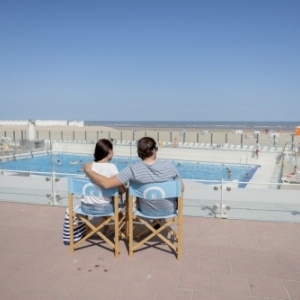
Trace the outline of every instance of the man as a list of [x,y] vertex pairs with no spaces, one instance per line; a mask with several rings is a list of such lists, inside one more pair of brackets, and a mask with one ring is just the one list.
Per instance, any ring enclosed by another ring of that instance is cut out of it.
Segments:
[[[137,152],[142,161],[134,164],[124,169],[116,175],[110,178],[107,178],[96,173],[91,170],[91,162],[85,165],[84,170],[88,177],[97,184],[105,188],[110,188],[123,185],[130,181],[142,183],[161,182],[178,179],[181,177],[178,172],[171,162],[166,160],[156,160],[156,157],[158,149],[155,140],[149,137],[144,137],[138,141],[137,148]],[[177,198],[168,198],[166,199],[151,199],[153,200],[140,199],[139,204],[139,208],[141,212],[151,216],[155,216],[165,214],[165,215],[173,213],[177,210]],[[184,187],[182,182],[182,192]]]

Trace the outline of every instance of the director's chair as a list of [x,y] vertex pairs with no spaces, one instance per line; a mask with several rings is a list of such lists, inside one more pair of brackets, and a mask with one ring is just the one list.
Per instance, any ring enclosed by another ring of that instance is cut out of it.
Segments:
[[[174,180],[158,183],[141,184],[134,182],[130,182],[129,187],[127,204],[128,220],[129,255],[132,256],[134,251],[146,243],[151,239],[156,236],[173,250],[177,255],[177,259],[180,259],[182,254],[182,234],[183,212],[183,195],[181,191],[181,180]],[[175,213],[167,215],[152,216],[146,215],[137,208],[133,213],[133,204],[134,198],[141,198],[149,200],[153,199],[174,198],[178,198],[178,209]],[[135,224],[141,224],[145,226],[145,229],[134,236],[133,232]],[[169,239],[162,234],[163,231],[167,231],[173,238],[173,239]],[[176,225],[177,225],[177,232],[170,227]],[[141,237],[150,231],[149,235],[143,238]],[[141,239],[141,240],[134,244],[134,239]],[[174,244],[174,237],[177,242],[177,245]],[[167,221],[163,222],[162,223],[162,219]]]
[[[125,215],[119,221],[119,213],[120,209],[119,204],[119,196],[117,188],[107,189],[102,188],[85,178],[68,177],[68,196],[69,218],[70,242],[70,252],[73,253],[76,248],[95,234],[96,234],[111,247],[113,248],[115,257],[117,258],[120,252],[119,245],[119,237],[124,234],[120,232],[125,223]],[[84,195],[102,195],[106,197],[112,197],[114,204],[114,213],[107,213],[92,215],[87,214],[82,211],[80,207],[73,207],[73,194]],[[73,219],[77,218],[85,223],[86,228],[84,237],[78,241],[74,241],[74,236]],[[105,236],[100,230],[106,225],[110,225],[114,224],[114,241],[112,241]],[[96,224],[94,224],[88,219],[99,218]]]

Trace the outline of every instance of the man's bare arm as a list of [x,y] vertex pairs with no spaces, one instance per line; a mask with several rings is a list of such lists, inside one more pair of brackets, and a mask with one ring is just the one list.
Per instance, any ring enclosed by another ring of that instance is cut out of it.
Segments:
[[91,169],[92,165],[92,163],[87,163],[84,167],[84,171],[89,178],[94,182],[99,185],[107,189],[109,188],[122,186],[122,184],[119,180],[116,175],[110,178],[108,178],[104,176],[98,174]]

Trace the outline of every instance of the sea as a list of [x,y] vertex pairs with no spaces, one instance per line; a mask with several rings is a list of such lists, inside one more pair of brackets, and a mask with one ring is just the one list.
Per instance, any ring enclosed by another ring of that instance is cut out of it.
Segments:
[[275,121],[234,121],[236,122],[228,121],[84,121],[85,126],[105,126],[115,128],[125,128],[129,127],[134,128],[164,128],[189,129],[197,129],[201,130],[208,129],[229,129],[236,130],[234,129],[249,130],[264,130],[266,129],[276,131],[280,130],[285,131],[293,131],[296,126],[300,126],[300,122],[295,121],[291,122]]

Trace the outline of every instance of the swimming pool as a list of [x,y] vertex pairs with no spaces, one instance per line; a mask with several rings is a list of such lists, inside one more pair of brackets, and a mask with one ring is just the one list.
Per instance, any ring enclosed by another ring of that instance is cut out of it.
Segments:
[[[5,170],[14,170],[36,172],[51,172],[73,174],[84,174],[82,170],[83,165],[88,162],[93,160],[93,155],[75,154],[56,153],[54,154],[36,155],[19,158],[14,160],[4,161],[0,162],[0,167]],[[176,160],[172,160],[173,165],[176,167],[183,179],[201,180],[230,181],[249,182],[258,168],[258,165],[234,164],[209,163],[190,161]],[[119,171],[131,164],[141,160],[138,158],[118,157],[114,157],[111,162],[116,164]],[[239,187],[245,187],[244,183],[239,185]]]

